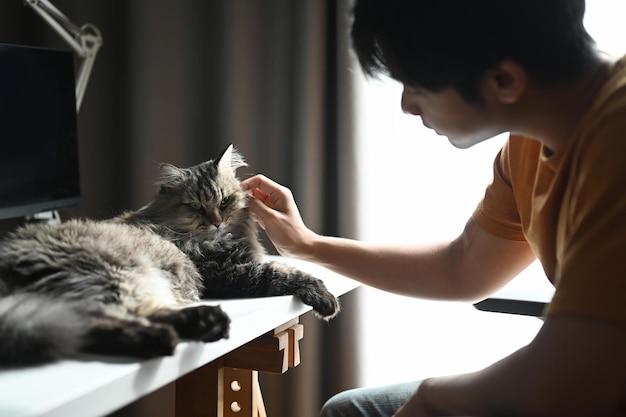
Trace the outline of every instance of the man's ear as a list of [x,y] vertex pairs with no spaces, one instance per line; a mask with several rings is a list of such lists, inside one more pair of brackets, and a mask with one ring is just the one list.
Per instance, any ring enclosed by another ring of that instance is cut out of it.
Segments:
[[515,61],[511,60],[502,61],[494,70],[489,70],[487,74],[488,80],[488,88],[490,92],[496,99],[505,104],[513,104],[519,101],[526,91],[528,84],[528,75],[525,69]]

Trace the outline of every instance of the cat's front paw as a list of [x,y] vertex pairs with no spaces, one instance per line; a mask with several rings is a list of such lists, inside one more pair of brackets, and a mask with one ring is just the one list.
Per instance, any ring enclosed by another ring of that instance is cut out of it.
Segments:
[[177,326],[177,330],[180,336],[184,338],[206,342],[212,342],[229,336],[229,330],[230,320],[226,313],[218,306],[199,305],[201,306],[189,307],[181,310],[181,314],[186,318],[180,321]]
[[325,320],[329,320],[338,314],[340,310],[340,306],[338,298],[328,291],[322,280],[314,279],[314,281],[308,286],[302,289],[297,295],[304,303],[312,306],[315,314],[320,318]]
[[315,314],[320,318],[325,320],[329,320],[336,316],[340,312],[340,307],[339,300],[332,294],[328,293],[328,294],[324,296],[316,306],[313,306]]

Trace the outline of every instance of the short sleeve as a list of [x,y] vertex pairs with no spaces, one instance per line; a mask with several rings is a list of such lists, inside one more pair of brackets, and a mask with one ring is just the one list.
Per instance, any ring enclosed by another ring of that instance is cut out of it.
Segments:
[[525,240],[520,216],[509,174],[510,170],[510,153],[511,139],[509,139],[494,160],[493,171],[493,178],[491,182],[487,187],[483,198],[478,205],[473,214],[472,218],[482,229],[494,235],[508,240],[521,241]]

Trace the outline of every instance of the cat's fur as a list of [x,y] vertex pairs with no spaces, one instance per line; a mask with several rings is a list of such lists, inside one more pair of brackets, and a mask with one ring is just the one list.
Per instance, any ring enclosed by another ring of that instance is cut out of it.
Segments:
[[219,159],[184,169],[163,163],[158,183],[159,191],[151,202],[139,210],[125,213],[108,221],[72,220],[57,225],[29,224],[19,228],[0,241],[0,364],[35,364],[85,353],[121,355],[145,358],[171,354],[180,338],[208,342],[228,336],[229,319],[220,307],[196,304],[201,299],[295,295],[311,306],[320,317],[329,318],[338,313],[339,303],[319,279],[280,263],[266,261],[264,248],[257,239],[257,228],[247,209],[247,199],[236,176],[236,169],[245,165],[244,158],[230,145]]

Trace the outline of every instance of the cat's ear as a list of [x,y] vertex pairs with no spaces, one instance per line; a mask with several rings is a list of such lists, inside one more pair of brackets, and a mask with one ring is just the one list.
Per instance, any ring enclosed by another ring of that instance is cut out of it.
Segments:
[[247,165],[244,158],[235,147],[231,144],[227,148],[221,156],[216,163],[218,168],[219,172],[224,175],[230,175],[235,176],[236,170],[239,168]]
[[185,181],[187,177],[187,173],[182,169],[176,167],[170,164],[164,163],[160,165],[160,178],[158,179],[157,184],[160,188],[161,191],[165,191],[170,190],[176,187]]

